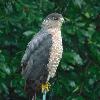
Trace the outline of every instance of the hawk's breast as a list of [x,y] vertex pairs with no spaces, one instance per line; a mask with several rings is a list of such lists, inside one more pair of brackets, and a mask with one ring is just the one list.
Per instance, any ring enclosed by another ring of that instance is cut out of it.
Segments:
[[47,64],[49,75],[50,77],[54,77],[58,66],[60,61],[62,57],[63,48],[62,43],[61,31],[56,29],[52,30],[50,30],[50,34],[52,34],[52,47],[51,48],[49,61],[48,66]]

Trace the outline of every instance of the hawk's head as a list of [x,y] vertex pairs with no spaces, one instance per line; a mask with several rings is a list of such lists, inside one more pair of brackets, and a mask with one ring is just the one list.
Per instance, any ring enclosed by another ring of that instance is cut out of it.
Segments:
[[63,24],[64,19],[62,15],[57,13],[51,13],[53,14],[49,14],[44,20],[42,24],[42,27],[51,28],[61,28],[62,22]]

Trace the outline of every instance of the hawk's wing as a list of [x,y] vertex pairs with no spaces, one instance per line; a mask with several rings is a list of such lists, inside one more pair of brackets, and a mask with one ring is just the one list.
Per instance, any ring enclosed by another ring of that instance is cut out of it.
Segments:
[[45,33],[40,34],[42,33],[40,33],[35,36],[29,43],[26,50],[21,62],[22,68],[22,72],[23,76],[27,79],[38,80],[38,78],[42,78],[46,75],[48,74],[47,67],[47,66],[49,59],[50,53],[50,49],[52,45],[52,38],[51,34],[49,34],[45,32]]

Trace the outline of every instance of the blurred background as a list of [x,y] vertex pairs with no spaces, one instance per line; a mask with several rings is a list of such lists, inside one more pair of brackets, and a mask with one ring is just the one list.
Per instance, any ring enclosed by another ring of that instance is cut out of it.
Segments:
[[[25,82],[22,78],[21,74],[20,73],[20,62],[23,54],[25,50],[27,44],[31,39],[35,33],[37,33],[40,29],[41,23],[45,17],[49,14],[53,12],[57,12],[62,14],[65,18],[65,22],[62,27],[62,32],[64,51],[62,60],[60,64],[55,78],[50,91],[48,94],[48,99],[46,100],[100,100],[100,0],[0,0],[0,100],[28,100],[26,95],[24,91],[24,86]],[[39,94],[37,100],[40,100],[41,96]]]

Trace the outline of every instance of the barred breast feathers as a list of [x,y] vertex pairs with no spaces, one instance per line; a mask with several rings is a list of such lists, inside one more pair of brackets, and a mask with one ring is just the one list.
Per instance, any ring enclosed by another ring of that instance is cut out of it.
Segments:
[[55,30],[51,29],[53,30],[49,30],[50,34],[52,34],[52,43],[53,41],[52,46],[50,52],[50,56],[48,66],[47,64],[49,75],[52,79],[55,75],[57,68],[62,57],[63,47],[62,46],[62,42],[61,31],[58,29],[53,29]]

